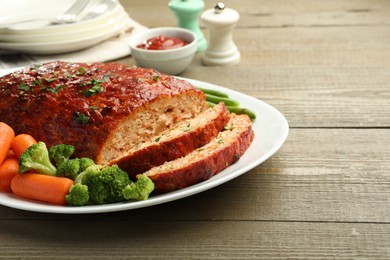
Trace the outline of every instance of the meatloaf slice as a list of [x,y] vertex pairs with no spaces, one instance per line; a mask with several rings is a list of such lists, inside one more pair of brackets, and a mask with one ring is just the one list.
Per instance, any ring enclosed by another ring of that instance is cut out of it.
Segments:
[[138,144],[149,140],[167,128],[176,123],[194,117],[208,108],[203,92],[197,90],[189,83],[171,76],[160,73],[152,69],[139,68],[115,63],[85,63],[51,62],[45,64],[32,66],[4,76],[0,78],[0,120],[14,128],[16,134],[23,133],[31,134],[38,140],[44,141],[49,147],[56,144],[62,143],[75,145],[76,151],[75,156],[84,156],[92,158],[99,164],[105,164],[120,156],[125,152]]
[[229,120],[229,114],[224,104],[221,103],[204,111],[193,118],[180,121],[158,135],[153,137],[153,139],[130,148],[122,157],[112,160],[109,164],[116,164],[128,173],[130,177],[134,177],[138,174],[145,172],[153,167],[158,166],[166,162],[179,158],[208,143],[222,130]]
[[210,178],[237,161],[250,145],[254,137],[254,133],[251,126],[251,121],[247,115],[241,115],[231,114],[231,117],[224,130],[219,133],[219,135],[207,144],[195,150],[191,153],[181,158],[165,163],[161,166],[155,167],[144,173],[146,175],[154,181],[155,185],[155,191],[158,193],[164,193],[186,187]]

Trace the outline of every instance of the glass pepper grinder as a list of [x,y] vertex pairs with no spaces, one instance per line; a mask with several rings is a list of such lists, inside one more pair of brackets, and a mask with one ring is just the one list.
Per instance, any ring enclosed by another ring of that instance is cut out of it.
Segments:
[[206,10],[201,16],[201,20],[205,25],[209,32],[209,39],[208,46],[203,55],[203,64],[211,66],[233,65],[239,63],[240,59],[240,53],[233,40],[233,30],[239,19],[239,13],[233,9],[227,8],[222,2],[216,4],[214,8]]
[[168,6],[177,18],[178,23],[178,27],[179,27],[191,30],[198,38],[197,43],[198,47],[197,51],[202,51],[206,49],[207,43],[202,32],[201,31],[199,25],[199,16],[205,5],[203,0],[171,0],[168,5]]

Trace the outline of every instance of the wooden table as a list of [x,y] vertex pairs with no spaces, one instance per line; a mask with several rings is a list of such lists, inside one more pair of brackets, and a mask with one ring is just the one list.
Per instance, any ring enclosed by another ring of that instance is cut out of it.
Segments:
[[[261,99],[280,110],[288,119],[290,131],[287,141],[275,155],[259,166],[234,180],[210,190],[184,199],[152,207],[121,212],[87,215],[69,215],[34,213],[0,206],[0,258],[52,258],[77,259],[125,258],[146,259],[251,259],[255,258],[390,259],[390,29],[390,1],[382,0],[299,0],[293,1],[231,0],[224,3],[229,7],[238,10],[241,18],[234,32],[234,39],[242,55],[240,64],[229,67],[207,67],[202,65],[200,52],[182,76],[221,85]],[[123,0],[122,3],[132,18],[149,27],[176,26],[176,20],[167,7],[168,1],[137,1]],[[134,60],[129,56],[117,62],[134,64]],[[213,7],[214,2],[206,1],[206,9]]]

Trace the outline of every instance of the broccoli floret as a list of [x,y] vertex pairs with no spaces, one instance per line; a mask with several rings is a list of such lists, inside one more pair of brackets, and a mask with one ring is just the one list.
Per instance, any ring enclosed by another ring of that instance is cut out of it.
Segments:
[[78,183],[85,184],[86,176],[89,174],[93,174],[98,172],[104,167],[100,165],[92,165],[79,174],[74,181],[74,183]]
[[56,167],[50,162],[48,150],[44,142],[39,141],[37,144],[33,144],[22,153],[19,159],[19,173],[24,173],[28,171],[33,170],[43,174],[54,176],[56,175]]
[[79,158],[80,168],[80,172],[82,172],[86,170],[89,166],[95,165],[95,163],[92,159],[85,157],[81,157],[83,158]]
[[154,184],[150,178],[145,175],[141,174],[137,176],[137,180],[135,183],[131,183],[124,188],[123,191],[124,198],[128,200],[132,199],[133,200],[147,200],[150,194],[154,189]]
[[62,177],[66,177],[70,179],[75,180],[76,178],[80,173],[81,172],[80,161],[79,159],[70,159],[66,161],[65,160],[62,164],[61,163],[57,169],[57,171],[56,175]]
[[[79,174],[77,176],[74,181],[74,183],[71,187],[69,191],[69,193],[66,197],[66,200],[69,205],[76,206],[82,206],[88,204],[90,200],[88,185],[83,184],[85,180],[85,176],[88,174],[94,174],[98,172],[102,169],[102,166],[93,164],[93,165],[85,169]],[[79,161],[78,159],[75,160]]]
[[82,183],[88,186],[91,203],[100,204],[119,202],[125,200],[122,192],[125,187],[130,184],[130,180],[127,173],[120,169],[116,164],[112,166],[105,167],[100,170],[93,170],[97,167],[92,166],[88,167],[85,174],[82,178],[83,179]]
[[76,206],[81,206],[86,205],[89,201],[89,196],[88,187],[89,186],[78,183],[73,184],[70,189],[68,195],[66,195],[66,201],[69,205]]
[[[104,167],[105,166],[93,164],[80,173],[75,179],[74,184],[71,188],[67,197],[67,201],[69,205],[79,206],[87,204],[103,204],[119,202],[127,200],[145,200],[154,189],[154,184],[147,176],[143,175],[137,176],[138,180],[134,183],[129,179],[128,174],[116,165]],[[68,163],[64,163],[65,166]],[[72,158],[69,162],[73,160]]]
[[75,147],[71,145],[63,144],[58,144],[60,145],[56,145],[49,148],[49,157],[56,165],[58,167],[65,162],[70,159],[70,158],[75,150]]
[[93,160],[85,157],[81,158],[70,159],[62,163],[57,169],[57,176],[66,177],[75,180],[79,174],[86,170],[88,167],[95,164]]

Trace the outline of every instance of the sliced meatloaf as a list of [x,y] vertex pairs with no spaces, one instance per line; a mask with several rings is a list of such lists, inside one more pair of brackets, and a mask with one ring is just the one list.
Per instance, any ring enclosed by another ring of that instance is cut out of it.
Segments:
[[155,184],[155,191],[159,193],[163,193],[183,188],[208,179],[237,161],[243,154],[249,146],[253,139],[254,135],[251,125],[251,121],[247,115],[239,115],[231,114],[230,120],[222,131],[212,141],[181,158],[167,162],[160,166],[151,169],[143,174],[151,178]]
[[126,171],[132,177],[144,172],[155,166],[158,166],[166,162],[179,158],[208,143],[222,130],[229,120],[229,114],[224,104],[220,103],[212,108],[210,108],[199,114],[194,118],[183,120],[173,125],[147,142],[141,143],[131,148],[122,156],[109,162],[109,164],[117,164],[122,169]]
[[205,111],[208,107],[204,94],[185,81],[153,70],[112,63],[82,63],[53,62],[45,64],[34,66],[12,73],[0,78],[0,120],[12,126],[16,133],[28,133],[32,135],[38,140],[44,141],[49,147],[58,143],[73,144],[76,148],[76,157],[84,156],[92,158],[99,164],[106,164],[136,146],[153,139],[167,128],[179,122],[192,118]]

